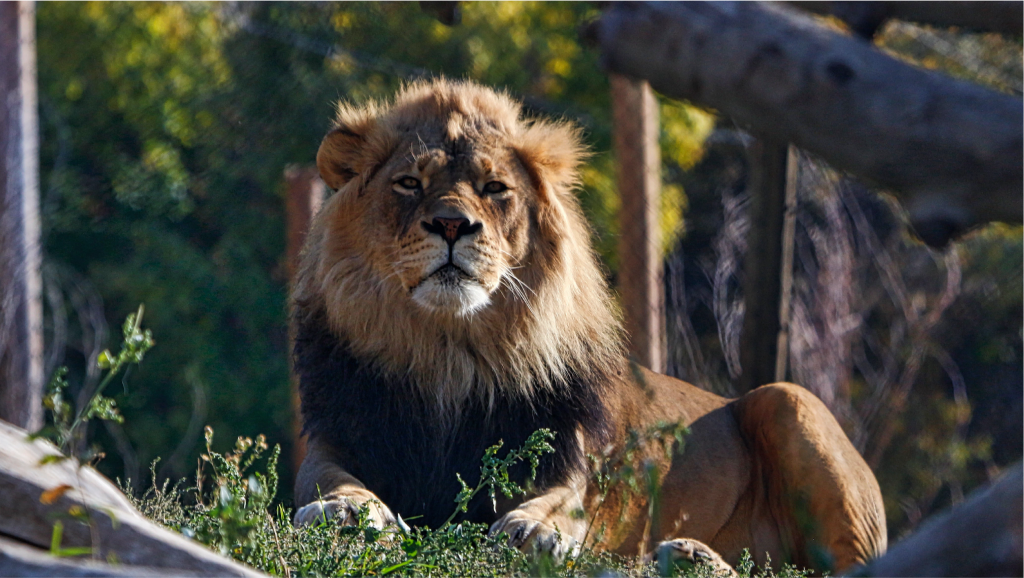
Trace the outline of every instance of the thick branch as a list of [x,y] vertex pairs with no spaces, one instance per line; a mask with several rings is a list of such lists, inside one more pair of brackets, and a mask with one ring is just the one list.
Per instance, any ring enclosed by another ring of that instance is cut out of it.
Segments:
[[0,535],[0,576],[47,577],[72,578],[84,577],[109,578],[114,577],[135,578],[196,576],[179,570],[172,571],[136,566],[117,566],[89,559],[58,557],[51,555],[48,550],[33,547]]
[[[91,548],[99,560],[115,558],[125,567],[144,567],[159,568],[180,575],[225,576],[264,576],[258,572],[219,555],[177,533],[158,526],[143,517],[117,488],[96,471],[71,459],[46,464],[52,456],[59,456],[58,448],[42,440],[29,441],[25,431],[0,420],[0,538],[8,538],[0,543],[0,575],[7,575],[3,569],[27,570],[40,561],[40,557],[26,557],[24,550],[13,550],[6,545],[12,539],[25,545],[43,549],[50,548],[55,520],[65,520],[61,548]],[[74,506],[88,513],[91,526],[67,520],[69,509]],[[75,575],[79,570],[55,568],[54,574]],[[51,498],[43,499],[46,491],[57,491]],[[45,575],[40,568],[37,575]]]
[[951,235],[974,224],[994,220],[1022,222],[1022,126],[1024,122],[1021,100],[899,62],[863,41],[823,28],[810,18],[784,6],[737,2],[615,3],[586,33],[601,46],[606,67],[611,71],[649,80],[653,87],[667,95],[715,108],[759,134],[817,153],[835,167],[855,173],[901,195],[921,236],[941,244]]
[[930,2],[908,1],[810,1],[806,2],[787,2],[793,6],[814,13],[836,16],[864,37],[870,37],[886,20],[895,19],[941,27],[953,27],[982,32],[993,32],[1021,36],[1024,17],[1024,3],[1017,1],[952,1]]
[[851,573],[854,576],[1020,576],[1024,567],[1022,556],[1022,497],[1024,493],[1021,464],[1017,463],[995,483],[973,492],[963,504],[929,519],[918,531],[895,545],[882,557]]

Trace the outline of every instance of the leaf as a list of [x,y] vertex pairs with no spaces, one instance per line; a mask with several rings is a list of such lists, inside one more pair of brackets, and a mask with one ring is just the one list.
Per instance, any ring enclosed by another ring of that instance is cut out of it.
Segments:
[[[45,491],[40,496],[39,501],[45,505],[51,505],[68,491],[74,488],[70,485],[66,484],[62,484],[58,486]],[[53,457],[63,458],[65,456],[46,456],[43,460]]]
[[87,512],[81,505],[76,504],[71,506],[68,510],[68,514],[73,518],[80,521],[89,524],[89,517]]
[[51,552],[52,555],[59,557],[64,557],[87,556],[92,554],[92,548],[88,547],[74,547],[72,548],[63,548],[55,552]]
[[51,544],[50,553],[55,555],[60,549],[60,545],[62,540],[63,526],[62,522],[58,520],[54,524],[51,536]]
[[50,454],[45,456],[39,460],[38,465],[47,465],[62,462],[70,458],[67,456],[60,454]]
[[115,510],[111,508],[101,508],[101,511],[106,514],[109,518],[113,529],[116,530],[120,527],[120,521]]
[[387,575],[395,571],[411,564],[415,561],[413,560],[408,560],[394,565],[384,569],[380,572],[382,576]]
[[112,354],[109,350],[103,350],[98,356],[96,362],[99,368],[104,370],[109,369],[113,366],[115,361]]

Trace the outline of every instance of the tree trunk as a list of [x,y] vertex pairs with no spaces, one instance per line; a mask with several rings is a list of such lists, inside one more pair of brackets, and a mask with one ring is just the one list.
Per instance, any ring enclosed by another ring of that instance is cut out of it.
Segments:
[[745,392],[765,384],[785,380],[788,367],[788,340],[790,292],[792,283],[793,249],[795,223],[796,159],[786,144],[758,139],[750,148],[750,188],[753,194],[750,206],[750,226],[744,268],[744,320],[740,343],[740,364],[742,372],[738,381],[739,391]]
[[[313,217],[319,209],[325,197],[325,186],[315,166],[288,166],[284,174],[287,186],[286,211],[287,224],[286,250],[287,268],[290,284],[293,284],[298,269],[301,250]],[[292,454],[294,472],[298,472],[306,453],[306,444],[302,432],[301,402],[299,392],[299,377],[290,371],[292,410],[292,432],[294,444]],[[289,320],[289,345],[293,344],[296,329]],[[290,348],[288,355],[289,363],[292,358]]]
[[30,2],[0,2],[0,418],[32,430],[42,427],[43,349],[40,260],[39,243],[38,150],[35,53],[35,21],[34,4]]
[[1017,1],[882,1],[827,1],[787,2],[792,6],[811,12],[836,16],[861,36],[869,38],[888,18],[941,27],[954,27],[983,32],[992,32],[1021,36],[1024,17],[1024,3]]
[[58,557],[49,554],[47,550],[37,548],[0,536],[0,576],[61,577],[65,578],[90,577],[123,577],[127,578],[165,576],[194,576],[197,574],[136,566],[117,566],[89,559]]
[[613,72],[649,80],[651,86],[667,95],[712,107],[758,134],[797,146],[818,155],[837,168],[847,170],[892,190],[905,202],[916,230],[926,241],[940,245],[971,225],[994,220],[1021,222],[1024,168],[1022,100],[908,65],[882,53],[867,42],[839,34],[786,6],[757,3],[710,2],[648,3],[615,3],[584,34],[600,44],[606,67]]

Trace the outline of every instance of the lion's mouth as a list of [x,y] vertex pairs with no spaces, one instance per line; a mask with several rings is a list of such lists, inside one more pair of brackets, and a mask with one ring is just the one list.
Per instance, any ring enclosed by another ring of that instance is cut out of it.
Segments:
[[462,269],[450,262],[438,268],[427,277],[430,278],[435,278],[443,285],[458,285],[467,280],[471,280],[473,278]]
[[454,313],[460,316],[470,315],[490,303],[489,291],[485,289],[479,280],[461,268],[450,262],[439,267],[428,275],[416,286],[410,290],[414,301],[431,311]]

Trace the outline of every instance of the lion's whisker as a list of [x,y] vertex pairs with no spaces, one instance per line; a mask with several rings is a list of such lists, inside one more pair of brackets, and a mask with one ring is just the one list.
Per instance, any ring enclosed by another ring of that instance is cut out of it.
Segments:
[[524,287],[529,288],[510,271],[506,270],[507,274],[502,276],[502,281],[508,281],[507,286],[512,294],[520,299],[530,312],[534,318],[539,319],[539,316],[532,306],[532,305],[522,288]]
[[518,283],[521,288],[525,289],[535,296],[536,296],[536,292],[528,285],[516,276],[511,272],[515,268],[509,268],[508,271],[509,276],[517,283]]

